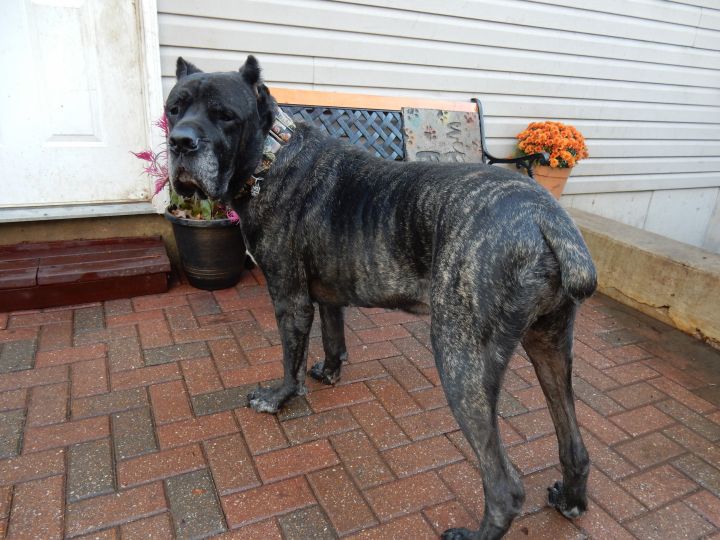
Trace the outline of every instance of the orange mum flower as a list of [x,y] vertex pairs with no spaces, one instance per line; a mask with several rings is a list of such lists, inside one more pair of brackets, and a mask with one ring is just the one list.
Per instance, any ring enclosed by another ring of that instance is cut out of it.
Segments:
[[518,140],[518,149],[521,155],[525,155],[542,152],[550,153],[550,166],[554,168],[567,168],[572,167],[580,160],[589,156],[583,135],[574,127],[558,122],[547,121],[545,122],[532,122],[526,129],[516,136]]

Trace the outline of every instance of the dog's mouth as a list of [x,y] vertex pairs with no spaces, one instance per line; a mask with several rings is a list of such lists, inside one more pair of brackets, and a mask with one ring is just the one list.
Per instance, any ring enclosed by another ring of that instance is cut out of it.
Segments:
[[222,201],[224,193],[224,183],[221,179],[218,162],[213,153],[206,151],[194,156],[178,156],[170,155],[169,164],[170,179],[177,194],[183,197],[199,196],[201,198],[209,198]]
[[201,198],[207,198],[207,194],[204,192],[199,183],[192,173],[185,168],[181,166],[177,170],[173,178],[173,187],[178,194],[183,197],[189,197],[198,196]]

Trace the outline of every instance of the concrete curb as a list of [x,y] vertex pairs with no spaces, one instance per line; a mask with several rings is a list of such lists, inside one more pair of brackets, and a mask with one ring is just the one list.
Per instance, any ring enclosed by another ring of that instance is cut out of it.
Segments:
[[598,270],[599,282],[599,291],[627,305],[720,348],[720,255],[715,254],[656,234],[575,209],[568,209],[580,229],[588,245]]

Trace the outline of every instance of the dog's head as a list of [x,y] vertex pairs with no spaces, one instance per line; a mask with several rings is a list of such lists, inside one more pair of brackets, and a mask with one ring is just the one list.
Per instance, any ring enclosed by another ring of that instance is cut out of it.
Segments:
[[218,200],[229,201],[236,196],[261,159],[264,139],[273,123],[274,103],[266,87],[261,81],[259,64],[253,56],[249,56],[238,72],[205,73],[181,57],[177,59],[176,82],[167,99],[165,111],[169,126],[168,143],[168,156],[169,174],[175,190],[181,195],[188,196],[198,192],[204,196]]

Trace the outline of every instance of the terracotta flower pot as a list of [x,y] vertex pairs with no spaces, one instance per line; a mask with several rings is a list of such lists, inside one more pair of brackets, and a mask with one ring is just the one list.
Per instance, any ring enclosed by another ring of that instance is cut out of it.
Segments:
[[549,191],[557,199],[559,199],[567,182],[568,178],[571,174],[572,168],[553,168],[549,166],[539,165],[533,168],[533,175],[535,180]]

